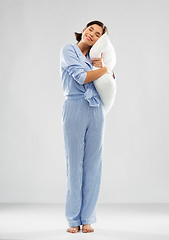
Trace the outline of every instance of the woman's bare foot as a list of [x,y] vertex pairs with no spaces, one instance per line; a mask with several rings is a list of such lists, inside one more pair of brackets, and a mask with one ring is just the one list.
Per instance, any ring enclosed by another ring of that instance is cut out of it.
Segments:
[[91,224],[89,225],[83,225],[82,228],[82,232],[85,233],[90,232],[94,232],[94,230],[91,226]]
[[80,231],[80,226],[75,226],[77,227],[72,227],[67,229],[67,232],[76,233],[79,231]]

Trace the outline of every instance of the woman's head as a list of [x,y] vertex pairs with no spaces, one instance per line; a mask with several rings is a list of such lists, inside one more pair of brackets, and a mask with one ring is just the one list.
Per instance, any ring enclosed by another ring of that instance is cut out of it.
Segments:
[[75,36],[77,41],[79,42],[82,41],[89,45],[89,46],[93,46],[96,41],[97,41],[106,31],[108,35],[108,31],[107,27],[101,22],[96,20],[94,21],[89,22],[83,30],[82,33],[79,33],[75,32]]

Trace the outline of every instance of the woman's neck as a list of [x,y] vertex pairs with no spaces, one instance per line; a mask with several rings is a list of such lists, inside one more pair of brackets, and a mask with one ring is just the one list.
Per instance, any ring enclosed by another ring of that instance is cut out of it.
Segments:
[[90,46],[87,45],[80,41],[77,45],[80,49],[84,56],[85,55],[86,57],[88,50],[89,52]]

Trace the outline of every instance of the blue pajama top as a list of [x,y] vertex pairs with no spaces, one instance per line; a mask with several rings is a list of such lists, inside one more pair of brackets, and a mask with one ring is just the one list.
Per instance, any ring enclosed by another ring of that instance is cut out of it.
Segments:
[[76,43],[72,43],[74,44],[66,44],[61,47],[60,54],[60,74],[62,79],[62,83],[64,95],[66,99],[80,99],[84,98],[88,101],[90,106],[95,107],[100,106],[102,100],[101,99],[94,85],[93,81],[88,83],[84,84],[85,79],[87,75],[87,71],[92,71],[93,66],[90,60],[89,54],[88,52],[86,58]]

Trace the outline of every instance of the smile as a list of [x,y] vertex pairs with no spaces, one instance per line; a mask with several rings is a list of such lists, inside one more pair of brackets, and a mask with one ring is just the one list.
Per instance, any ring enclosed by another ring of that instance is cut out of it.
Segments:
[[85,37],[90,41],[92,41],[92,39],[88,36]]

